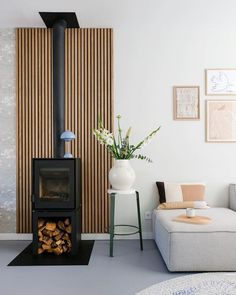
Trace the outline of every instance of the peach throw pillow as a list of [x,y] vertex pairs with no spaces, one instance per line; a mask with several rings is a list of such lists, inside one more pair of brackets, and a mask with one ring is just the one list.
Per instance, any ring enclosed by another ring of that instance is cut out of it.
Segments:
[[181,184],[182,193],[183,197],[183,201],[204,201],[205,199],[205,185],[203,184]]

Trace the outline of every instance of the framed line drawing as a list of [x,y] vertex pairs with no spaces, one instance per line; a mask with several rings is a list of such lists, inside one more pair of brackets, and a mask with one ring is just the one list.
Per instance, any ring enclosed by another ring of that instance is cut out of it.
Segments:
[[200,87],[198,86],[174,86],[173,89],[173,98],[174,116],[174,120],[199,120],[200,118],[200,96],[199,98]]
[[236,100],[207,100],[206,103],[206,142],[236,142]]
[[205,91],[206,95],[236,95],[236,69],[231,69],[206,69],[205,72]]

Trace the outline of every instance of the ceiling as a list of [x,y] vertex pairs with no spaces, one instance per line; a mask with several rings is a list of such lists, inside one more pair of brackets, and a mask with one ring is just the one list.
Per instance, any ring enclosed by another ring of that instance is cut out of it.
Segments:
[[[199,24],[204,25],[206,28],[219,29],[218,23],[222,23],[230,29],[235,30],[236,26],[235,15],[235,0],[207,0],[209,6],[206,8],[206,0],[125,0],[0,0],[0,28],[31,27],[46,27],[38,13],[39,11],[46,12],[76,12],[79,21],[80,27],[85,28],[105,28],[115,28],[118,32],[121,28],[123,34],[129,30],[136,34],[145,29],[149,34],[153,29],[155,32],[163,28],[167,30],[170,28],[176,29],[179,31],[188,29],[188,22],[192,22],[193,28],[199,31]],[[227,15],[226,18],[221,16]]]
[[[123,6],[119,4],[124,1],[106,0],[0,0],[1,5],[0,14],[0,27],[3,28],[28,27],[44,27],[44,23],[38,13],[40,11],[55,11],[62,12],[69,11],[76,12],[81,27],[111,27],[111,19],[115,20],[114,13],[115,15],[119,8]],[[131,5],[133,1],[129,1]],[[98,12],[102,10],[102,14]],[[104,12],[106,16],[104,19]]]

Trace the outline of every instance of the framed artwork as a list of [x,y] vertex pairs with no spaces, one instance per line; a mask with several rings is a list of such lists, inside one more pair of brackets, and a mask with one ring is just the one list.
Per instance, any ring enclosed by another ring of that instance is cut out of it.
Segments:
[[206,103],[206,142],[236,142],[236,100],[207,100]]
[[173,97],[174,115],[174,119],[177,120],[199,120],[200,118],[200,107],[199,90],[200,90],[199,86],[174,86],[173,89]]
[[206,81],[205,89],[206,95],[236,95],[236,69],[209,69],[205,70],[205,83]]

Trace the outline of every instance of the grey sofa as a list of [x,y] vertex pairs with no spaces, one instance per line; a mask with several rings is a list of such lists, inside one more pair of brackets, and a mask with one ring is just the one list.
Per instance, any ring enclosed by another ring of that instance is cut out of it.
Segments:
[[185,223],[173,222],[172,219],[177,216],[184,213],[185,209],[171,210],[154,210],[153,215],[153,228],[155,241],[169,270],[174,272],[183,271],[236,271],[236,211],[236,184],[230,185],[230,208],[214,208],[197,210],[196,214],[210,217],[212,220],[212,224],[202,225],[194,225]]

